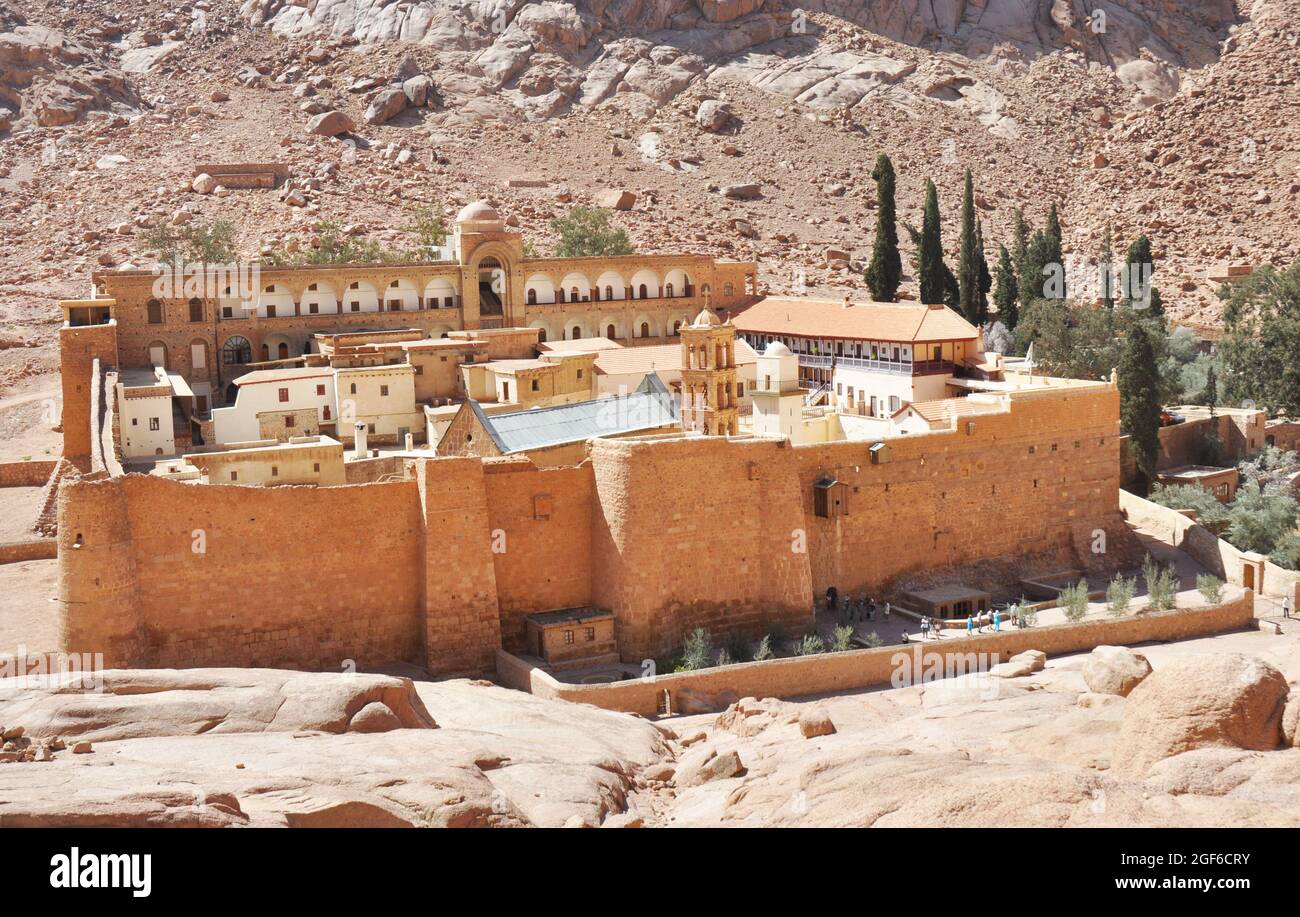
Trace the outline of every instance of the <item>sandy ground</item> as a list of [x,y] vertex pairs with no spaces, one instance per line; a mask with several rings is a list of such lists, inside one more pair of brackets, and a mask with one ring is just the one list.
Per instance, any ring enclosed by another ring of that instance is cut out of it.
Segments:
[[45,460],[57,458],[61,454],[62,436],[51,428],[59,422],[61,407],[58,375],[49,374],[8,392],[0,400],[0,461]]
[[0,544],[32,540],[35,536],[32,531],[32,527],[40,510],[43,487],[0,488]]
[[25,646],[28,653],[57,651],[57,604],[50,600],[58,595],[57,559],[46,559],[0,565],[0,655],[18,652],[19,647]]

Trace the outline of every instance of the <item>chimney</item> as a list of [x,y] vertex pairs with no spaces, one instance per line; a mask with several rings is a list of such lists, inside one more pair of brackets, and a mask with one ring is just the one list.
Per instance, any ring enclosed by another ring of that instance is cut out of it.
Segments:
[[409,452],[409,451],[413,451],[413,434],[409,432],[405,434],[405,450]]
[[355,431],[354,452],[354,457],[358,458],[363,457],[367,454],[367,425],[361,421],[354,424]]

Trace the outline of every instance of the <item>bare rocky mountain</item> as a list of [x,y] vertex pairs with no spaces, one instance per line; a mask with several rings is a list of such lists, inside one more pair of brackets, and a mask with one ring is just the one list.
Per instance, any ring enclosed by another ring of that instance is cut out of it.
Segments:
[[[691,250],[761,262],[761,278],[771,291],[858,292],[876,217],[871,165],[885,151],[898,169],[900,219],[917,224],[925,177],[939,184],[948,249],[955,254],[962,170],[972,167],[987,244],[1005,241],[1017,205],[1040,225],[1050,201],[1061,205],[1067,254],[1095,259],[1106,226],[1121,246],[1142,230],[1154,238],[1160,288],[1170,312],[1187,323],[1213,329],[1219,316],[1207,270],[1225,262],[1286,264],[1300,256],[1300,0],[1209,2],[1021,0],[878,2],[759,0],[420,0],[203,0],[165,4],[143,0],[30,1],[0,0],[0,390],[29,383],[55,368],[56,300],[83,292],[93,269],[152,261],[139,236],[152,222],[231,219],[246,254],[309,245],[321,219],[393,241],[412,202],[448,208],[489,196],[544,254],[551,248],[548,220],[610,188],[634,192],[635,204],[617,216],[642,250]],[[203,194],[191,186],[200,162],[287,163],[292,177],[280,189]],[[723,192],[737,184],[759,186],[742,199]]]

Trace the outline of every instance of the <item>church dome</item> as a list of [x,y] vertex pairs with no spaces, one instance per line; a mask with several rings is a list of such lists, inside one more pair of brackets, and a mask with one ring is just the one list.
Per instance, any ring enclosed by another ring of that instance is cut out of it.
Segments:
[[793,352],[783,343],[779,341],[773,341],[768,344],[763,353],[764,357],[777,357],[792,356]]
[[492,205],[483,199],[467,204],[458,214],[456,218],[456,224],[471,224],[480,225],[493,224],[499,227],[502,222],[500,215]]
[[720,320],[717,315],[710,310],[706,308],[697,315],[692,326],[699,327],[716,326],[721,324]]

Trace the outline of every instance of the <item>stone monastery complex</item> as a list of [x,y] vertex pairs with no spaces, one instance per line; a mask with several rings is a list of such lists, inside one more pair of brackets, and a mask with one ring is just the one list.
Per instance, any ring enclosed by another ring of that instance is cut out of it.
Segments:
[[1074,570],[1099,562],[1088,548],[1099,529],[1121,537],[1118,396],[1115,384],[1039,377],[1030,365],[984,353],[980,331],[946,307],[765,298],[756,287],[756,265],[686,255],[564,259],[532,258],[490,205],[479,201],[460,212],[445,260],[422,263],[259,268],[255,290],[226,285],[208,295],[158,295],[157,272],[128,270],[95,274],[91,297],[63,303],[62,356],[64,460],[57,469],[61,644],[69,652],[92,646],[110,667],[252,665],[331,669],[414,663],[437,675],[490,673],[501,650],[553,666],[604,659],[633,664],[673,653],[694,628],[752,639],[776,625],[794,634],[811,624],[816,597],[828,590],[884,592],[899,577],[996,558],[1045,555]]

